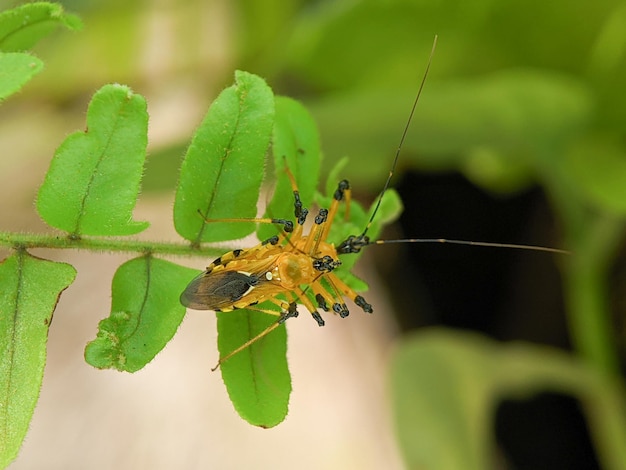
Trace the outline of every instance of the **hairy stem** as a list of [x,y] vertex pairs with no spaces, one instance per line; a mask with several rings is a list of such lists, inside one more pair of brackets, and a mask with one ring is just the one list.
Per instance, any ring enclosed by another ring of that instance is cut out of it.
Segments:
[[34,248],[63,249],[77,249],[101,252],[115,252],[148,253],[179,256],[210,256],[217,255],[223,252],[224,248],[193,246],[189,243],[161,242],[123,239],[119,238],[83,237],[76,239],[64,236],[45,234],[22,233],[4,232],[0,231],[0,247],[29,249]]

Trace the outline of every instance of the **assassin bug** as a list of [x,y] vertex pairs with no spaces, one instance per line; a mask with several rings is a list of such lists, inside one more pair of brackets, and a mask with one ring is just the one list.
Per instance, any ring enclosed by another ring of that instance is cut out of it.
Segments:
[[[308,233],[303,232],[309,211],[302,203],[295,178],[287,166],[285,170],[293,191],[295,224],[292,220],[271,218],[223,219],[205,219],[206,222],[254,222],[281,226],[280,233],[251,248],[233,250],[214,260],[203,273],[191,281],[180,297],[181,304],[191,309],[230,312],[237,309],[247,308],[277,316],[277,320],[264,330],[220,359],[214,370],[222,363],[267,335],[291,317],[298,316],[297,304],[303,304],[320,327],[325,325],[318,309],[345,317],[350,313],[343,299],[348,298],[366,313],[373,313],[373,307],[359,294],[338,277],[334,271],[341,265],[341,256],[359,253],[365,246],[377,244],[432,242],[522,249],[562,253],[563,250],[535,246],[442,239],[370,240],[368,233],[380,208],[383,198],[389,187],[415,110],[427,77],[436,44],[436,36],[429,59],[394,157],[386,182],[366,225],[360,235],[351,235],[336,246],[328,241],[329,233],[341,203],[345,203],[347,218],[351,197],[350,184],[345,179],[338,184],[329,207],[320,209],[315,217],[313,226]],[[265,301],[279,307],[279,311],[263,308]]]

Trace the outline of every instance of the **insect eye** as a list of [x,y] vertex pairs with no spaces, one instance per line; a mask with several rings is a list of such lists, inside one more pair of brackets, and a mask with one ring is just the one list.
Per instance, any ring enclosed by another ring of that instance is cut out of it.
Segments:
[[319,259],[313,260],[313,266],[315,270],[322,272],[330,272],[337,268],[337,267],[341,265],[341,261],[333,259],[331,256],[327,255]]

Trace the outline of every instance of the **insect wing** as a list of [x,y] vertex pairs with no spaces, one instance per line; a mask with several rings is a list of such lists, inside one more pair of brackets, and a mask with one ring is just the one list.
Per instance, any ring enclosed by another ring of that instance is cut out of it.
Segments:
[[234,302],[239,300],[259,284],[259,278],[255,275],[239,271],[221,271],[217,272],[205,272],[193,279],[181,295],[180,300],[184,306],[197,310],[232,310]]

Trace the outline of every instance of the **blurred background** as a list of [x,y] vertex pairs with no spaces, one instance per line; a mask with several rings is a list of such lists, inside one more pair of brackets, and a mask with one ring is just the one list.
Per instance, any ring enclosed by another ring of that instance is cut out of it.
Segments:
[[[190,138],[213,98],[232,81],[235,68],[262,75],[277,93],[299,98],[309,107],[319,124],[327,172],[341,156],[351,159],[341,175],[350,180],[357,199],[369,204],[381,191],[425,68],[435,34],[440,36],[433,63],[392,183],[404,201],[405,213],[384,238],[447,238],[556,247],[572,250],[570,257],[526,251],[430,244],[371,247],[357,273],[370,284],[375,316],[333,319],[321,330],[305,318],[289,322],[289,357],[294,389],[287,421],[272,430],[253,429],[233,412],[219,375],[208,372],[216,357],[214,315],[191,311],[172,342],[144,371],[131,375],[91,369],[82,359],[83,346],[95,336],[97,322],[109,313],[109,281],[123,257],[82,253],[45,253],[46,257],[70,262],[78,268],[78,279],[61,298],[50,332],[48,362],[40,401],[20,457],[11,468],[294,468],[405,468],[394,434],[387,369],[395,338],[411,330],[436,325],[481,332],[500,341],[521,340],[570,350],[593,368],[620,377],[624,362],[625,317],[623,245],[626,183],[626,7],[621,1],[453,1],[383,0],[373,1],[224,0],[60,1],[85,22],[82,32],[59,31],[35,49],[46,69],[0,108],[0,209],[3,231],[45,231],[32,203],[56,147],[66,135],[83,127],[89,97],[104,83],[123,82],[147,98],[150,116],[149,157],[136,219],[153,223],[145,237],[177,241],[170,219],[177,169]],[[494,468],[601,468],[577,399],[548,392],[494,404]],[[182,261],[201,269],[208,260]],[[22,3],[3,0],[3,9]]]

